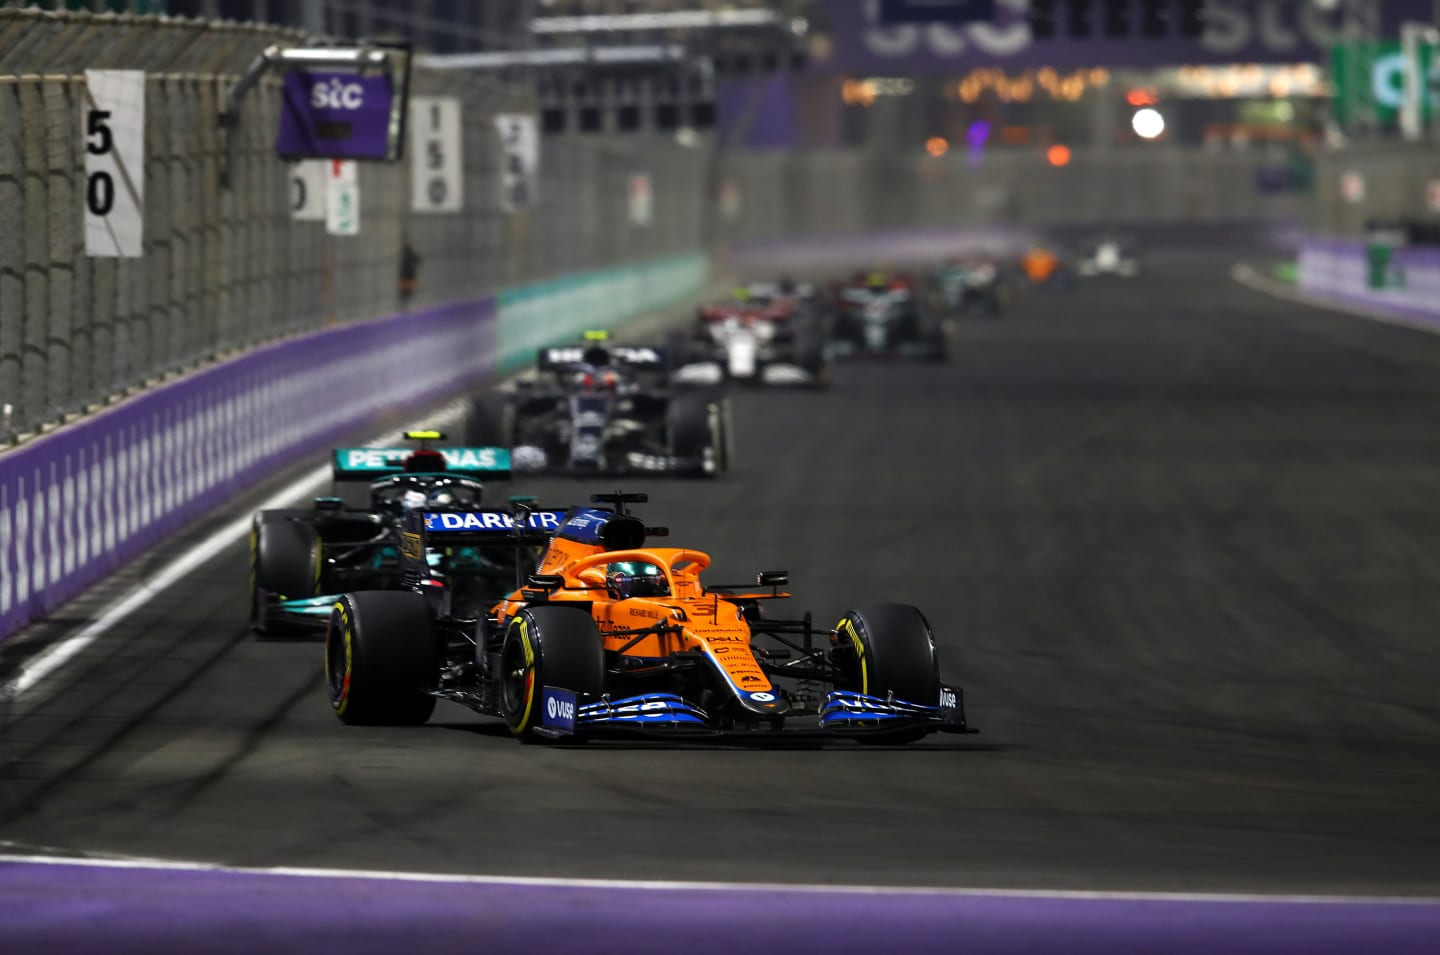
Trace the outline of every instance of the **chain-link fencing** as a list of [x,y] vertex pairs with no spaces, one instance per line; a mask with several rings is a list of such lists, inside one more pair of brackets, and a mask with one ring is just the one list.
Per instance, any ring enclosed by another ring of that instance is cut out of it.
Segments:
[[[464,211],[444,214],[411,213],[409,161],[360,163],[361,235],[329,236],[323,223],[292,219],[289,168],[273,151],[281,103],[280,77],[266,77],[247,98],[229,190],[220,187],[224,140],[218,120],[226,90],[267,44],[301,44],[301,34],[261,26],[121,15],[93,15],[0,8],[0,448],[186,370],[275,338],[398,311],[401,265],[408,246],[419,260],[418,286],[407,304],[419,306],[466,298],[547,277],[702,249],[704,150],[679,146],[670,138],[546,138],[541,145],[537,197],[522,213],[499,209],[501,151],[494,115],[534,111],[530,92],[465,75],[414,70],[410,92],[461,99]],[[144,249],[139,258],[87,258],[83,230],[85,69],[145,70]],[[628,215],[632,176],[647,174],[653,197],[649,222]]]

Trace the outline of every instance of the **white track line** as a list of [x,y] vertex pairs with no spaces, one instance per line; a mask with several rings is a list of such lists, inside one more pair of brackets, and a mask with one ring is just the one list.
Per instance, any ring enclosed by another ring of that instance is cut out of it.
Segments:
[[452,874],[399,871],[290,867],[248,868],[205,863],[139,858],[69,858],[44,855],[0,854],[0,865],[47,865],[151,871],[210,872],[225,874],[449,884],[649,891],[784,892],[831,895],[996,897],[1074,900],[1107,900],[1245,903],[1438,905],[1440,898],[1391,896],[1205,893],[1015,889],[929,886],[879,886],[827,884],[604,879]]
[[[93,643],[100,635],[126,618],[170,586],[185,578],[197,568],[249,533],[253,515],[247,514],[226,524],[207,539],[190,548],[152,577],[137,585],[108,605],[97,618],[72,635],[40,652],[26,662],[19,673],[5,688],[4,698],[15,699],[54,673]],[[259,504],[256,511],[278,508],[314,493],[331,474],[330,465],[324,465],[307,472]],[[440,412],[422,419],[425,423],[388,430],[365,444],[380,444],[399,430],[410,430],[437,425],[450,425],[459,421],[460,405],[452,403],[443,407]]]
[[1251,289],[1290,302],[1337,312],[1435,335],[1440,334],[1440,315],[1434,322],[1387,312],[1378,307],[1369,307],[1355,303],[1336,301],[1302,291],[1293,285],[1265,275],[1246,263],[1237,263],[1231,267],[1231,276],[1234,281]]

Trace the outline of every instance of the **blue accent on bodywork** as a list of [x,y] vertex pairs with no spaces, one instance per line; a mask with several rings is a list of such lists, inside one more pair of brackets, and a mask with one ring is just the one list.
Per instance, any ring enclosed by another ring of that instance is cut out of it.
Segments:
[[603,526],[616,516],[613,512],[589,508],[576,508],[568,514],[560,525],[557,536],[583,544],[599,545],[603,543],[601,534]]
[[942,720],[942,712],[938,706],[927,706],[900,700],[893,700],[837,689],[826,695],[820,710],[820,723],[822,727],[873,724],[894,721],[934,722]]
[[566,734],[573,734],[577,718],[577,697],[573,691],[546,686],[542,690],[540,718],[542,726]]
[[709,717],[704,711],[675,694],[653,693],[611,701],[603,701],[582,705],[577,709],[576,724],[583,727],[667,725],[709,727]]

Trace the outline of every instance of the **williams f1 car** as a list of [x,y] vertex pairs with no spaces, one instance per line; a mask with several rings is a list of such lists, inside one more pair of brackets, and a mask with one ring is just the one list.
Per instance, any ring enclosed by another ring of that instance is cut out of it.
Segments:
[[912,282],[908,278],[872,273],[840,286],[834,297],[834,319],[831,333],[833,349],[837,355],[877,355],[920,358],[941,361],[945,360],[947,351],[944,327],[921,302]]
[[1112,236],[1091,241],[1075,259],[1074,268],[1077,275],[1083,277],[1113,276],[1124,277],[1133,277],[1139,274],[1140,266],[1138,256],[1130,245]]
[[694,328],[677,336],[670,349],[676,357],[676,383],[718,384],[723,382],[822,387],[830,384],[831,362],[809,287],[783,283],[754,283],[737,289],[730,300],[698,307]]
[[468,443],[510,447],[516,470],[582,475],[640,473],[713,478],[728,469],[730,458],[730,417],[728,400],[708,390],[677,387],[670,381],[671,358],[662,347],[614,345],[598,337],[580,345],[542,349],[535,373],[505,390],[471,400],[466,431]]
[[[760,572],[754,586],[701,583],[711,557],[696,549],[652,546],[650,540],[667,534],[628,512],[626,505],[645,501],[645,494],[594,494],[594,507],[574,507],[556,518],[555,512],[518,509],[506,529],[472,514],[413,512],[406,521],[406,589],[347,593],[334,601],[326,634],[327,688],[332,709],[345,724],[424,724],[440,699],[500,718],[524,742],[628,733],[685,736],[801,732],[889,743],[910,742],[932,732],[967,732],[961,689],[942,683],[932,629],[920,611],[905,604],[876,603],[845,611],[833,627],[816,627],[809,613],[789,620],[771,616],[763,607],[789,596],[785,572]],[[538,571],[481,616],[457,611],[445,582],[436,579],[424,555],[435,547],[481,546],[508,538],[518,547],[545,546]]]
[[[400,526],[408,510],[471,511],[479,507],[485,494],[482,479],[509,477],[510,455],[506,449],[490,447],[431,448],[429,443],[445,439],[439,431],[413,431],[404,436],[420,442],[420,448],[343,448],[332,451],[332,475],[335,483],[368,482],[368,507],[349,507],[342,495],[317,497],[311,508],[258,511],[252,522],[250,558],[250,626],[255,632],[274,636],[323,627],[333,599],[327,595],[353,589],[383,589],[401,586]],[[463,590],[479,589],[490,596],[513,579],[517,568],[514,548],[440,550],[433,555],[435,575],[455,582]]]

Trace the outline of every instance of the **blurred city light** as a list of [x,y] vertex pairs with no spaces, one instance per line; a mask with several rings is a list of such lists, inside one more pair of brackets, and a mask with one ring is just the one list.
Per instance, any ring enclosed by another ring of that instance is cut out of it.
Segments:
[[1154,89],[1144,88],[1137,88],[1127,91],[1125,99],[1129,105],[1137,107],[1152,106],[1158,104],[1158,96]]
[[1070,162],[1071,156],[1071,150],[1066,146],[1062,144],[1054,144],[1049,147],[1046,152],[1046,158],[1048,163],[1055,167],[1064,167]]
[[930,156],[938,158],[946,154],[949,149],[949,145],[948,140],[943,137],[935,136],[928,139],[925,147]]
[[1163,117],[1156,109],[1146,107],[1137,111],[1132,118],[1132,128],[1137,135],[1144,139],[1153,139],[1162,134],[1165,128],[1165,123]]

